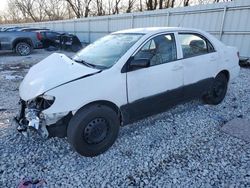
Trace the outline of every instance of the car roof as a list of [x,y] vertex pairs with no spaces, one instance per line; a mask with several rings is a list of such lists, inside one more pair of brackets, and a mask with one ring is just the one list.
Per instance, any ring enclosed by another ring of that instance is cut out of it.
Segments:
[[32,32],[56,32],[49,29],[41,29],[39,30],[35,30]]
[[194,31],[201,32],[201,30],[189,28],[179,27],[147,27],[143,28],[136,28],[124,30],[118,31],[113,33],[133,33],[150,34],[163,32],[180,31]]

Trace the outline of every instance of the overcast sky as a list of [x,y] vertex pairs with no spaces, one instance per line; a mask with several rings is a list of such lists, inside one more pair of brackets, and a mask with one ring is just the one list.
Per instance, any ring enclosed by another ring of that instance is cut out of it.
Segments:
[[7,1],[8,0],[0,0],[0,11],[3,11],[7,6],[6,7]]

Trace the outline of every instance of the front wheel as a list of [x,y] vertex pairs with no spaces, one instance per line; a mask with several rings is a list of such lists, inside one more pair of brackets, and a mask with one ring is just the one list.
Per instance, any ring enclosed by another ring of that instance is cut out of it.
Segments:
[[225,97],[226,93],[227,93],[228,81],[227,77],[223,74],[218,74],[220,75],[217,75],[212,86],[210,90],[203,98],[204,102],[208,104],[216,105],[222,102]]
[[92,157],[100,154],[106,151],[112,146],[116,139],[118,135],[120,125],[118,116],[116,112],[110,108],[106,106],[100,105],[92,105],[78,111],[72,118],[69,123],[67,131],[67,135],[69,143],[73,146],[76,151],[80,154],[87,157]]

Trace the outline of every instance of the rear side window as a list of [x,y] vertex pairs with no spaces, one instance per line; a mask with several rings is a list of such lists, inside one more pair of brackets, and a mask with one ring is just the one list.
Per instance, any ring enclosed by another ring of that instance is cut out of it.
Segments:
[[201,55],[209,53],[214,52],[214,49],[211,43],[205,38],[199,35],[195,34],[183,33],[179,33],[179,37],[183,53],[183,58],[187,58]]
[[55,32],[46,32],[46,36],[49,38],[56,38],[59,34]]

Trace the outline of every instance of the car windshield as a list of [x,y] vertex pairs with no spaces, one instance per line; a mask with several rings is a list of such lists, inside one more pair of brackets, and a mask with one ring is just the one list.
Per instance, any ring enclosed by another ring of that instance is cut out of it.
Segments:
[[110,67],[114,65],[125,53],[128,49],[140,39],[143,34],[129,34],[125,33],[127,34],[111,34],[104,37],[100,39],[89,45],[77,53],[73,58],[76,62],[82,63],[93,67],[101,69],[105,69]]

